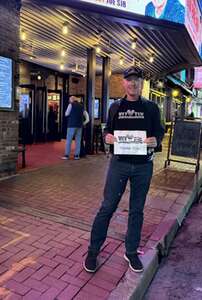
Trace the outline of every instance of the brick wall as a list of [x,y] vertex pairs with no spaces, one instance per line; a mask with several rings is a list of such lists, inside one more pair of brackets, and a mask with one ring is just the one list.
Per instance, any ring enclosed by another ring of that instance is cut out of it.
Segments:
[[[110,83],[109,92],[110,98],[120,98],[124,96],[125,94],[122,83],[123,78],[122,74],[113,74],[110,79]],[[70,94],[86,94],[86,78],[81,78],[78,83],[79,84],[73,84],[70,79]],[[102,76],[96,76],[95,85],[95,97],[101,98],[102,90]],[[144,86],[142,95],[147,98],[149,98],[150,82],[148,81],[144,81]]]
[[[16,149],[18,142],[18,101],[14,99],[14,111],[0,111],[0,177],[12,174],[16,172],[16,166],[17,154],[14,150]],[[7,0],[5,1],[0,1],[0,56],[3,56],[11,58],[16,62],[17,62],[19,56],[19,38],[18,40],[19,32],[19,20],[20,0]],[[15,86],[19,85],[18,84],[18,67],[17,63],[15,65],[14,82]]]
[[[122,86],[122,75],[120,74],[113,74],[110,79],[110,93],[109,93],[111,98],[119,98],[123,96],[124,94],[124,90]],[[86,78],[80,78],[79,82],[76,84],[72,83],[70,77],[70,94],[82,94],[86,95]],[[96,76],[95,85],[95,97],[101,98],[102,88],[102,76]]]

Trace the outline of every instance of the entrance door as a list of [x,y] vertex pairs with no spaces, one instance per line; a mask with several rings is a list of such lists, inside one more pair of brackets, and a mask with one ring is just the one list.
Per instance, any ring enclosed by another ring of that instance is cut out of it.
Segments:
[[49,141],[58,141],[61,139],[62,123],[62,117],[61,119],[62,113],[62,91],[60,90],[48,90],[47,110],[47,120],[46,125],[47,137]]
[[20,92],[19,113],[19,136],[20,142],[25,144],[29,144],[33,143],[34,139],[34,108],[35,90],[35,86],[33,85],[20,85]]
[[34,122],[34,141],[37,142],[45,142],[46,138],[46,124],[47,104],[47,91],[46,87],[37,87],[36,92],[35,103]]

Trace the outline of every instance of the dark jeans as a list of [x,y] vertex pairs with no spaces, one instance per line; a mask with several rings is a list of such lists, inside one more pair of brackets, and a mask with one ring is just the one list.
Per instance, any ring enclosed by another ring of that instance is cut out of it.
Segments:
[[117,207],[126,188],[128,178],[130,181],[130,198],[129,205],[128,228],[125,240],[126,254],[132,254],[136,252],[140,242],[142,225],[143,223],[143,211],[147,193],[149,189],[151,179],[153,171],[153,162],[149,162],[142,164],[135,164],[119,160],[116,156],[113,156],[110,163],[104,191],[104,199],[94,221],[92,228],[89,250],[96,254],[98,254],[106,238],[110,220]]

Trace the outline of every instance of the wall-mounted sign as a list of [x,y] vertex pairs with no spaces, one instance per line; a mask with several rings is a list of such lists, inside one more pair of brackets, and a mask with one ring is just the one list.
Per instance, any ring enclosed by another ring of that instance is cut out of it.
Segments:
[[185,25],[188,31],[190,36],[191,36],[192,40],[200,55],[202,58],[202,29],[201,14],[199,6],[197,0],[186,0],[186,12]]
[[198,67],[194,69],[194,88],[198,89],[202,89],[202,67]]
[[0,109],[11,109],[13,105],[13,101],[12,78],[12,60],[8,58],[0,56]]
[[189,33],[191,38],[199,53],[202,58],[202,31],[201,14],[197,0],[80,0],[80,1],[115,9],[151,17],[161,20],[165,20],[177,23],[185,24],[186,28]]

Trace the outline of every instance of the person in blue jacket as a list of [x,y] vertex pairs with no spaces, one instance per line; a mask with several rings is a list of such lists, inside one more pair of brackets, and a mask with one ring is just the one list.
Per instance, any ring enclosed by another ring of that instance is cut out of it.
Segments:
[[145,14],[146,16],[150,16],[158,19],[162,19],[183,24],[185,21],[185,8],[181,3],[179,0],[153,0],[147,4],[145,10]]
[[80,99],[74,96],[71,96],[69,100],[69,104],[66,110],[65,115],[68,119],[67,126],[67,136],[66,141],[65,156],[62,157],[63,160],[68,160],[70,155],[72,141],[75,136],[75,148],[74,159],[76,160],[80,159],[81,142],[83,125],[84,127],[89,121],[89,117],[87,112],[80,101]]

